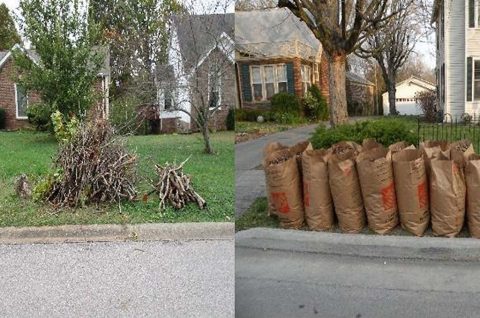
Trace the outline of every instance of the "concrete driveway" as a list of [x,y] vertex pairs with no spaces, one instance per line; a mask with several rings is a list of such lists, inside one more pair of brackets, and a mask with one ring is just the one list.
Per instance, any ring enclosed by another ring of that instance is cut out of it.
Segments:
[[236,217],[240,216],[249,208],[256,198],[265,196],[265,182],[264,173],[261,167],[263,150],[266,144],[273,141],[277,141],[288,146],[292,146],[298,142],[308,139],[319,124],[315,124],[265,136],[260,138],[235,145],[236,192]]

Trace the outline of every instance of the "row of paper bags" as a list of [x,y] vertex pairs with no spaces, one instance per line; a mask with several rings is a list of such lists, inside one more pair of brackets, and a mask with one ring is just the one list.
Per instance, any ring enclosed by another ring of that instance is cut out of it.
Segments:
[[364,228],[367,222],[370,229],[379,234],[389,233],[400,223],[404,229],[418,236],[422,236],[431,222],[433,235],[453,237],[460,233],[466,217],[472,237],[480,238],[480,156],[475,154],[471,142],[461,141],[450,144],[446,142],[423,142],[418,149],[401,141],[386,148],[372,140],[365,140],[362,145],[351,142],[341,142],[328,149],[313,150],[309,142],[303,142],[291,147],[286,147],[278,143],[271,143],[266,146],[264,153],[264,166],[270,214],[276,214],[283,228],[300,228],[306,223],[311,230],[327,231],[332,229],[336,218],[341,231],[347,233],[358,233]]

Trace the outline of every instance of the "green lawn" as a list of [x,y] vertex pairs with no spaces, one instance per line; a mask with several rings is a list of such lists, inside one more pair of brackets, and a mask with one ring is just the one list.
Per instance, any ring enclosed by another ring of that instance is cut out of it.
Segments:
[[0,226],[32,226],[70,224],[181,222],[222,221],[233,221],[234,209],[234,134],[230,132],[212,133],[212,140],[216,155],[203,154],[203,141],[200,134],[181,135],[132,136],[127,139],[127,146],[138,153],[139,159],[138,170],[142,180],[137,187],[140,194],[150,191],[147,179],[154,178],[154,163],[175,162],[179,163],[192,155],[183,170],[192,176],[192,181],[196,190],[207,202],[207,209],[201,210],[192,204],[181,210],[168,208],[160,212],[158,207],[159,199],[152,194],[147,202],[128,202],[116,205],[91,206],[79,209],[54,210],[45,204],[19,200],[14,193],[14,183],[18,175],[25,173],[32,179],[38,178],[49,169],[52,157],[55,153],[57,145],[55,141],[50,135],[44,133],[26,132],[0,132]]
[[251,122],[240,121],[236,123],[235,130],[238,134],[243,132],[247,133],[258,132],[267,134],[272,133],[284,131],[293,128],[303,126],[309,123],[291,124],[283,124],[272,122],[263,122],[265,123]]

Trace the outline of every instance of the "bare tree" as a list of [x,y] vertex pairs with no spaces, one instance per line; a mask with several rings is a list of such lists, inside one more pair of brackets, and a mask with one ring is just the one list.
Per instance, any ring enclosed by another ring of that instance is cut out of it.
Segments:
[[277,6],[277,0],[236,0],[235,3],[235,10],[238,11],[242,11],[259,10],[264,9],[273,8]]
[[369,35],[376,30],[382,28],[394,13],[387,14],[386,10],[389,0],[378,0],[374,1],[360,0],[279,0],[278,7],[287,7],[310,28],[316,37],[320,41],[329,62],[329,88],[330,120],[332,125],[343,123],[348,120],[346,91],[346,60],[348,55],[358,49]]
[[[177,46],[173,42],[172,49],[175,54],[169,57],[170,63],[174,69],[172,78],[164,82],[164,93],[170,94],[172,106],[175,110],[188,116],[193,124],[202,134],[205,146],[205,153],[215,153],[210,140],[210,128],[217,113],[223,111],[235,102],[234,46],[233,38],[234,32],[234,15],[226,13],[231,4],[229,0],[217,0],[217,3],[209,3],[209,9],[198,2],[188,9],[188,13],[176,17],[177,33],[185,39]],[[215,14],[195,14],[199,12],[215,12]]]
[[416,15],[420,9],[415,2],[410,1],[405,5],[405,0],[392,0],[387,9],[387,12],[397,12],[397,14],[390,19],[385,27],[369,35],[367,39],[362,46],[355,52],[360,56],[367,58],[371,57],[375,59],[380,67],[385,84],[388,91],[390,114],[396,115],[396,90],[397,76],[399,71],[406,63],[413,52],[417,43],[422,35],[421,29],[417,24]]

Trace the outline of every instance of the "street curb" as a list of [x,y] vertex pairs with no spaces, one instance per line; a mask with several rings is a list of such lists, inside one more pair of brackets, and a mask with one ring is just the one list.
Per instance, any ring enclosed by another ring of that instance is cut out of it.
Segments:
[[10,227],[0,228],[0,244],[42,244],[65,243],[94,242],[135,241],[158,241],[203,240],[225,240],[234,238],[234,223],[222,222],[202,222],[200,223],[163,223],[141,224],[113,225],[115,224],[95,225],[69,225],[37,227]]
[[397,259],[433,260],[480,261],[480,240],[471,238],[451,238],[396,236],[388,236],[357,234],[348,234],[275,229],[256,228],[236,233],[235,239],[236,248],[247,248],[267,250],[277,250],[294,252],[361,257]]

